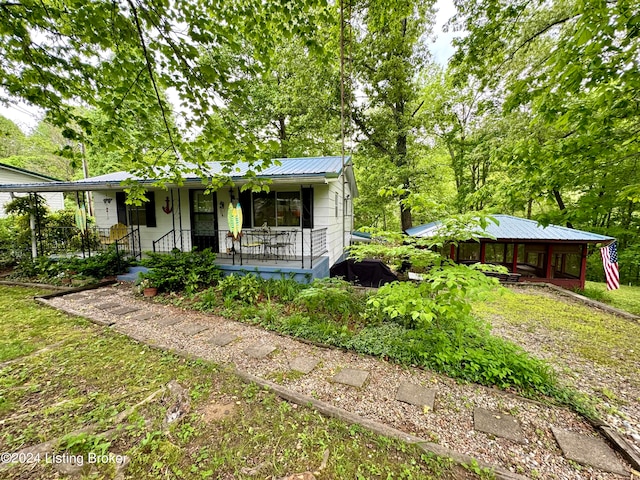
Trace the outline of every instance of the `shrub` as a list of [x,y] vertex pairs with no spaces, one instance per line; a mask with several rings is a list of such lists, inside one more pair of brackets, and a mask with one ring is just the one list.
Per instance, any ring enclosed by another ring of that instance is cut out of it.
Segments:
[[201,251],[185,252],[176,251],[170,254],[160,253],[148,253],[148,258],[142,261],[143,265],[151,269],[147,272],[140,274],[141,279],[147,279],[160,291],[181,291],[186,290],[188,294],[194,293],[197,289],[215,284],[221,275],[220,270],[215,263],[216,255],[209,248]]
[[327,278],[323,279],[317,279],[309,286],[299,292],[296,298],[296,303],[304,308],[312,316],[319,314],[323,314],[331,316],[341,316],[344,320],[352,314],[357,315],[363,310],[363,295],[359,294],[355,292],[352,285],[343,280],[335,278]]
[[126,272],[132,261],[117,254],[114,248],[86,258],[78,258],[74,257],[57,259],[43,256],[34,259],[25,256],[17,265],[14,276],[21,278],[33,279],[49,283],[60,283],[62,278],[91,279],[99,280],[105,277],[114,276]]
[[214,311],[220,304],[219,296],[217,291],[214,287],[210,287],[200,294],[196,303],[194,303],[194,308],[201,311],[210,312]]
[[254,304],[258,299],[261,293],[259,280],[254,274],[246,274],[244,275],[229,275],[223,278],[219,283],[217,289],[225,300],[238,300],[246,304]]
[[282,302],[292,302],[303,289],[307,288],[307,285],[301,284],[293,278],[293,274],[287,278],[283,273],[280,279],[272,279],[262,280],[260,288],[263,295],[268,299],[273,299]]
[[19,227],[16,218],[12,216],[7,216],[9,217],[0,219],[0,269],[16,265],[19,260],[30,255],[30,244],[22,243],[18,241],[19,231]]

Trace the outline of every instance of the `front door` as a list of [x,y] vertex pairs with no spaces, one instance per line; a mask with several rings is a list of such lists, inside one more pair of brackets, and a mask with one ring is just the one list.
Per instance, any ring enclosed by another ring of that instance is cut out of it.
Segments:
[[190,190],[190,210],[192,241],[192,245],[200,251],[206,248],[210,248],[214,252],[218,253],[218,238],[217,234],[218,228],[216,210],[216,196],[215,192],[206,194],[204,190]]

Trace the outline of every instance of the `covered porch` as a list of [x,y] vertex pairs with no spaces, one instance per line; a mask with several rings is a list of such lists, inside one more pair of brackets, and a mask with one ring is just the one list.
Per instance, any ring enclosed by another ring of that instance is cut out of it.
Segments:
[[243,230],[236,236],[229,230],[211,228],[197,230],[173,229],[152,242],[152,251],[156,253],[169,253],[175,250],[190,251],[194,249],[209,249],[217,254],[216,264],[236,266],[283,267],[305,269],[313,269],[321,257],[327,255],[327,228],[310,228],[280,229],[260,228]]

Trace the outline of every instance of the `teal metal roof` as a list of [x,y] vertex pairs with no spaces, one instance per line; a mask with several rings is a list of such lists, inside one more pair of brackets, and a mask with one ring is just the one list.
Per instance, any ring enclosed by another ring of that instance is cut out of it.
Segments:
[[[275,180],[293,179],[330,178],[337,178],[342,172],[342,156],[325,156],[323,157],[310,157],[274,159],[273,164],[257,172],[258,165],[253,167],[257,177]],[[83,189],[118,188],[122,181],[130,179],[146,185],[156,180],[142,178],[125,171],[121,171],[69,182],[54,182],[54,184],[45,185],[41,183],[14,185],[0,185],[0,191],[59,191]],[[223,172],[223,164],[219,162],[208,162],[203,170],[206,176],[228,175],[235,181],[241,180],[248,174],[250,166],[247,162],[237,162],[230,173]],[[344,160],[347,167],[345,173],[352,189],[352,195],[357,196],[357,189],[350,156],[346,156]],[[187,173],[183,175],[185,181],[199,181],[203,177],[195,173]],[[195,169],[196,165],[189,163],[184,164],[185,169]],[[162,170],[158,170],[159,176],[162,176]]]
[[[274,163],[260,171],[256,172],[258,177],[262,178],[306,176],[338,176],[342,170],[342,158],[338,155],[328,157],[314,157],[294,158],[274,159]],[[103,181],[112,182],[120,182],[127,179],[142,180],[128,172],[122,171],[79,180],[78,183]],[[232,178],[241,179],[246,175],[250,167],[247,162],[237,162],[229,174]],[[207,162],[206,172],[212,176],[223,174],[223,164],[219,162]],[[198,175],[194,173],[186,173],[184,179],[200,179]],[[185,168],[196,168],[195,164],[187,163]],[[348,155],[345,159],[345,163],[351,162]]]
[[[580,230],[554,225],[543,226],[536,221],[507,215],[492,215],[499,223],[490,222],[484,231],[489,239],[493,237],[497,240],[547,241],[603,242],[614,240],[614,238]],[[431,223],[411,228],[405,231],[409,236],[428,237],[435,235],[442,222],[431,222]]]

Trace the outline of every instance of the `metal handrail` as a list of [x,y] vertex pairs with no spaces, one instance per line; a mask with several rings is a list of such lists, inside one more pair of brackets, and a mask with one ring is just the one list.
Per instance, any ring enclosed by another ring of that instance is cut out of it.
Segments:
[[174,228],[159,238],[156,240],[152,241],[152,249],[154,253],[157,251],[156,246],[157,245],[162,243],[163,244],[170,240],[169,236],[170,237],[172,237],[173,242],[173,246],[170,250],[177,247],[176,246],[175,237],[176,232]]

